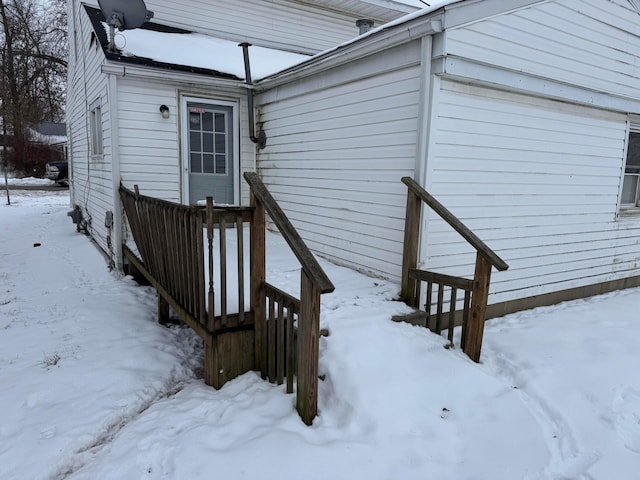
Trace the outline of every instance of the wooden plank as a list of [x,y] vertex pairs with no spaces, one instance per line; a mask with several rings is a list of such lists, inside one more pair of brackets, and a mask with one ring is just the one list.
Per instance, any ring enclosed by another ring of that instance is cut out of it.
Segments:
[[474,279],[474,287],[471,299],[470,315],[467,324],[467,333],[465,337],[465,343],[463,346],[463,350],[474,362],[478,363],[480,358],[487,304],[490,283],[491,271],[491,263],[478,251]]
[[220,258],[220,301],[221,315],[223,324],[226,322],[228,301],[227,294],[227,250],[226,227],[227,218],[225,214],[221,214],[220,219],[218,224],[219,232]]
[[157,294],[158,306],[158,323],[166,326],[169,322],[169,305],[167,301],[161,296],[163,295]]
[[457,295],[457,290],[455,287],[451,289],[451,293],[449,311],[448,337],[450,344],[453,345],[453,332],[455,324],[455,315]]
[[214,231],[213,206],[213,197],[206,197],[206,229],[207,233],[208,265],[209,282],[208,283],[208,306],[207,327],[211,332],[214,328],[215,305],[214,284],[214,253],[213,249]]
[[418,280],[442,284],[447,286],[470,291],[473,287],[473,281],[465,278],[452,276],[444,274],[429,271],[413,269],[409,271],[409,276]]
[[319,335],[320,301],[320,290],[303,269],[301,273],[301,310],[298,321],[297,370],[297,410],[305,424],[311,425],[317,413],[318,379]]
[[281,302],[288,308],[293,309],[294,313],[298,314],[300,311],[300,300],[270,284],[265,281],[265,289],[267,296],[274,298],[276,301]]
[[461,346],[465,345],[467,329],[468,322],[470,310],[471,292],[465,290],[465,294],[463,308],[462,327],[462,331],[460,343]]
[[418,196],[408,189],[407,194],[405,223],[401,277],[401,291],[400,295],[409,306],[416,307],[415,299],[416,295],[416,280],[409,275],[410,271],[416,268],[417,264],[419,242],[421,215],[422,204]]
[[260,371],[263,379],[266,375],[266,357],[265,298],[265,290],[264,290],[266,266],[265,253],[265,209],[255,195],[250,194],[250,203],[254,210],[250,228],[250,296],[251,310],[254,316],[255,344],[254,348],[255,350],[256,370]]
[[245,292],[244,269],[244,233],[243,220],[241,215],[237,213],[236,218],[237,246],[238,270],[237,272],[238,286],[238,312],[240,324],[244,321],[245,302],[244,299]]
[[270,217],[295,255],[303,268],[319,288],[321,293],[329,293],[334,291],[335,287],[317,261],[280,207],[273,198],[255,172],[245,172],[244,176],[251,189],[252,194],[256,197],[268,212]]
[[286,376],[287,380],[286,385],[286,393],[293,393],[293,381],[296,356],[294,338],[294,313],[291,308],[287,308],[286,327]]
[[209,332],[201,326],[199,322],[175,300],[163,286],[159,284],[143,264],[129,248],[125,245],[123,247],[123,251],[126,257],[147,280],[169,304],[171,308],[175,311],[186,324],[190,327],[206,342],[211,336]]
[[279,301],[276,316],[276,370],[277,384],[279,385],[283,384],[285,364],[285,324],[286,320],[284,314],[284,305]]
[[467,227],[445,207],[421,187],[419,184],[409,177],[403,177],[402,181],[418,196],[426,203],[444,220],[462,236],[495,267],[501,271],[508,269],[508,265]]
[[437,308],[435,333],[440,334],[442,327],[443,308],[444,296],[444,285],[438,283],[438,291]]
[[431,311],[432,306],[433,282],[427,282],[426,302],[425,305],[426,316],[426,320],[425,320],[427,328],[435,332],[435,327],[431,325],[431,316],[432,318]]
[[267,326],[268,332],[268,375],[269,381],[274,382],[276,378],[276,325],[277,323],[275,307],[275,302],[273,298],[269,297],[268,302]]

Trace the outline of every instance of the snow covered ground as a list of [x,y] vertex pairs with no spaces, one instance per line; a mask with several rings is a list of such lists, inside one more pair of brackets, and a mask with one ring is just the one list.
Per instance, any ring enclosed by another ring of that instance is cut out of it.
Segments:
[[[462,480],[566,479],[637,480],[640,470],[640,288],[520,313],[491,321],[487,326],[481,364],[473,364],[458,349],[444,350],[445,340],[421,328],[390,322],[391,315],[407,311],[394,297],[398,286],[322,262],[337,290],[322,298],[322,326],[330,329],[330,337],[321,339],[320,415],[310,428],[301,423],[294,409],[295,397],[249,373],[215,391],[201,381],[202,350],[198,338],[186,328],[166,328],[155,324],[155,292],[108,271],[103,258],[85,236],[78,234],[67,216],[68,192],[12,192],[12,206],[0,206],[0,479],[319,479],[441,479]],[[283,288],[294,289],[299,277],[293,261],[289,270],[281,267],[290,257],[278,236],[269,237],[268,254],[277,261],[269,267],[268,280]]]

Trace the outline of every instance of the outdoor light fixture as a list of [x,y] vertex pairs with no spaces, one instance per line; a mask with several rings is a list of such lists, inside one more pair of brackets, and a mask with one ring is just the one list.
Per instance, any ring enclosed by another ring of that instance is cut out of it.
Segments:
[[159,108],[162,118],[167,119],[169,118],[170,114],[169,107],[163,104]]

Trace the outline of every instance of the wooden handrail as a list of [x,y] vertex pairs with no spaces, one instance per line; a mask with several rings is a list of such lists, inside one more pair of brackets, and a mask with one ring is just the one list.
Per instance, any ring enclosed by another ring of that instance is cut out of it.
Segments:
[[508,264],[503,260],[489,247],[481,240],[452,213],[431,195],[414,180],[409,177],[403,177],[402,181],[411,191],[428,205],[445,221],[455,230],[480,254],[499,271],[503,271],[509,268]]
[[248,184],[253,194],[261,203],[291,249],[296,256],[306,274],[321,294],[333,292],[335,287],[304,242],[295,228],[260,179],[257,173],[253,172],[245,172],[244,177]]

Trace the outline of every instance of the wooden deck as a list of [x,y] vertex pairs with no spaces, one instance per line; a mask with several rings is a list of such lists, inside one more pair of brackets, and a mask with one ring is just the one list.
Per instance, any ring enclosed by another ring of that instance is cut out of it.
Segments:
[[[260,371],[263,378],[278,384],[286,383],[286,392],[294,392],[294,376],[297,381],[297,409],[305,424],[311,424],[317,413],[319,320],[320,312],[320,295],[335,290],[333,285],[274,199],[255,173],[244,173],[251,192],[251,205],[247,207],[215,207],[209,197],[206,206],[186,206],[145,196],[120,186],[120,194],[126,216],[140,256],[125,246],[124,253],[131,267],[145,277],[158,292],[158,313],[160,322],[168,319],[170,306],[202,339],[205,347],[204,381],[218,389],[226,382],[250,370]],[[301,266],[301,290],[299,299],[265,282],[265,221],[267,213],[296,256]],[[235,251],[230,251],[227,237],[232,230],[237,237]],[[249,225],[249,252],[244,249],[245,225]],[[230,311],[228,298],[238,297],[237,311]],[[245,288],[248,281],[250,308],[245,310]],[[228,271],[231,256],[235,272]],[[249,279],[245,278],[245,265],[249,265]],[[219,265],[219,272],[214,271],[214,265]]]

